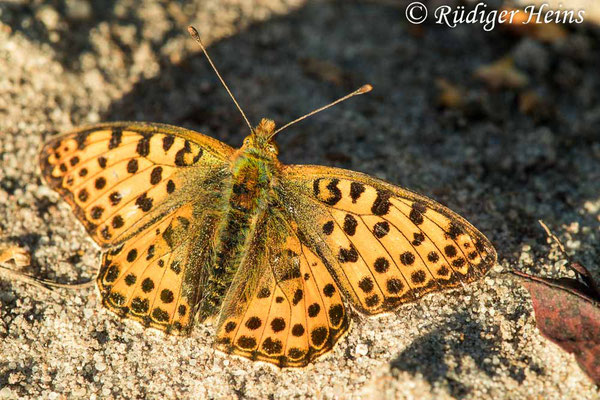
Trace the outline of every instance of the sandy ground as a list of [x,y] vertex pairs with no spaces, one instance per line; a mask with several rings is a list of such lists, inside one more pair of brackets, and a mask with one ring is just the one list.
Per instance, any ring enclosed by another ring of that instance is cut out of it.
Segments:
[[[288,130],[279,140],[283,162],[324,164],[363,171],[431,196],[465,216],[492,240],[498,251],[499,263],[485,279],[464,289],[430,295],[387,316],[373,319],[355,316],[353,330],[330,354],[305,370],[279,370],[217,353],[211,348],[212,326],[198,326],[190,338],[169,337],[123,321],[101,308],[94,289],[45,291],[23,283],[0,278],[0,398],[250,398],[337,398],[594,399],[600,394],[569,356],[539,335],[527,292],[505,271],[513,268],[550,277],[566,273],[556,247],[548,244],[536,221],[543,218],[587,267],[600,277],[600,145],[597,138],[600,121],[600,32],[591,26],[574,26],[563,39],[546,42],[497,29],[485,34],[479,26],[465,25],[452,29],[429,25],[416,28],[405,21],[403,10],[390,2],[306,2],[292,0],[166,2],[119,0],[12,1],[0,4],[0,244],[21,246],[32,254],[32,264],[23,272],[61,282],[81,282],[94,278],[100,254],[60,197],[42,184],[35,160],[43,139],[84,123],[122,119],[166,122],[195,129],[238,147],[246,131],[244,123],[184,28],[189,24],[197,25],[214,59],[253,122],[266,115],[282,124],[369,81],[376,89]],[[476,68],[510,55],[526,78],[525,87],[492,89],[473,76]],[[442,107],[436,81],[441,78],[461,89],[459,107]]]

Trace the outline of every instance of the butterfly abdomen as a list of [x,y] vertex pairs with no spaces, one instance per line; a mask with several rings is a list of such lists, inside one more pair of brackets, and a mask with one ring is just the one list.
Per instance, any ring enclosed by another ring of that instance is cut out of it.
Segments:
[[248,247],[248,242],[255,234],[257,222],[265,211],[268,201],[271,175],[269,166],[262,160],[252,157],[243,157],[236,157],[232,169],[233,174],[230,185],[226,192],[228,199],[225,206],[224,217],[218,226],[213,258],[209,268],[209,275],[207,285],[200,309],[200,319],[216,314],[239,266],[246,255],[245,251]]

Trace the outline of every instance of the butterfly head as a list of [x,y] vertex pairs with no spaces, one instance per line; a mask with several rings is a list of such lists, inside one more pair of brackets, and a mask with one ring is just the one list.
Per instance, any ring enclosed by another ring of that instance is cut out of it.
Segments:
[[263,118],[259,124],[254,128],[251,134],[244,139],[242,150],[248,153],[259,156],[263,158],[276,158],[279,151],[274,139],[275,125],[274,121],[264,118]]

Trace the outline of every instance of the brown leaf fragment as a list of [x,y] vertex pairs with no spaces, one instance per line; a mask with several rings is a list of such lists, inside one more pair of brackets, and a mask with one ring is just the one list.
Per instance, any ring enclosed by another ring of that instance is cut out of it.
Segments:
[[583,370],[596,384],[600,384],[600,295],[597,284],[593,280],[588,270],[579,263],[573,261],[567,256],[563,246],[555,235],[540,221],[550,238],[558,244],[559,248],[568,261],[568,267],[574,270],[578,275],[579,279],[562,278],[558,279],[541,278],[516,271],[512,273],[521,278],[522,284],[530,293],[535,314],[537,326],[542,335],[559,346],[568,353],[572,353]]
[[542,118],[550,116],[553,110],[552,104],[534,90],[526,90],[518,95],[518,102],[519,110],[522,114],[529,115],[535,117]]
[[499,89],[503,88],[512,89],[521,89],[528,85],[529,79],[527,75],[516,68],[514,64],[514,60],[510,57],[505,57],[490,64],[479,66],[473,75],[484,82],[493,89]]
[[438,95],[437,102],[441,107],[446,108],[455,109],[460,108],[464,105],[466,96],[462,88],[454,84],[450,83],[447,79],[443,78],[438,78],[436,81],[436,85],[438,89]]
[[25,250],[19,247],[15,246],[11,246],[4,250],[0,254],[0,265],[13,264],[18,268],[29,265],[30,261],[30,257],[29,253]]

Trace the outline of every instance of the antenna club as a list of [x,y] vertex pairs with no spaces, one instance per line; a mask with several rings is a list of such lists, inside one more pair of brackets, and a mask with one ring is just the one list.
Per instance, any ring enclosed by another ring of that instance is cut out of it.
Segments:
[[366,84],[357,90],[357,94],[362,94],[370,92],[373,88],[372,85],[368,84]]
[[272,137],[281,131],[294,124],[310,116],[320,112],[335,105],[352,97],[358,95],[366,93],[372,90],[372,86],[369,84],[365,84],[360,88],[353,92],[329,104],[319,108],[297,119],[292,121],[276,130],[271,136]]
[[200,39],[199,38],[199,34],[198,31],[194,27],[190,25],[187,29],[190,35],[196,40]]

